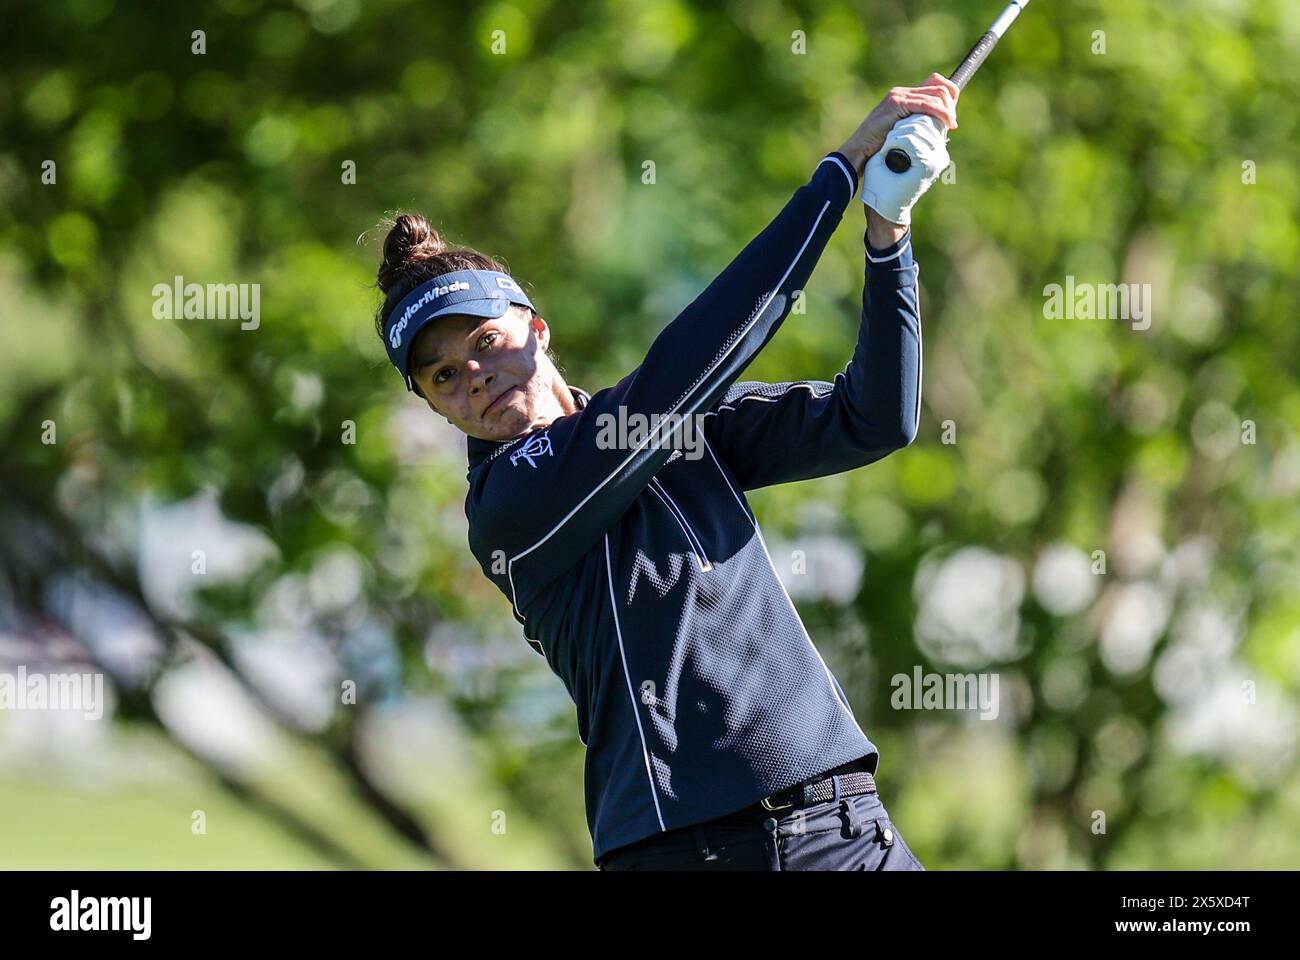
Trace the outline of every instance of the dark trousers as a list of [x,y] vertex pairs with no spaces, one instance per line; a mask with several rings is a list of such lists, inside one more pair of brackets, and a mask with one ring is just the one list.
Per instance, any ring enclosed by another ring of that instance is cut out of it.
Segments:
[[606,853],[597,864],[600,870],[751,870],[755,871],[858,870],[924,870],[899,833],[875,792],[770,812],[758,805],[697,825],[668,831]]

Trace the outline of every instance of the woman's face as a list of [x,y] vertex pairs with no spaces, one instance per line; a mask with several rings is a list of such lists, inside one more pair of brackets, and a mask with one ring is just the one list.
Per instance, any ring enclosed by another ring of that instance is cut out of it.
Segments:
[[539,317],[532,317],[525,308],[513,307],[497,320],[453,314],[439,318],[420,331],[411,351],[411,375],[432,409],[468,435],[489,440],[509,440],[551,420],[557,403],[552,380],[557,374],[545,351],[549,341],[549,326]]

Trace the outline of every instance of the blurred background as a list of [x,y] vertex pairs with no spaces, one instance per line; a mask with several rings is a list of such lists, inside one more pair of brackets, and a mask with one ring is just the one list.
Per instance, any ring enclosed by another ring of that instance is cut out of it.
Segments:
[[[582,802],[583,753],[570,700],[467,550],[464,438],[403,389],[373,329],[382,216],[416,209],[453,239],[503,259],[550,323],[567,380],[593,393],[627,374],[659,332],[774,215],[890,88],[951,70],[1000,9],[1003,0],[455,3],[225,0],[200,6],[67,0],[5,7],[0,99],[0,674],[102,674],[104,711],[0,708],[0,868],[593,868]],[[925,350],[922,427],[913,446],[861,471],[752,493],[781,577],[880,755],[882,799],[928,869],[1300,868],[1300,392],[1299,171],[1300,6],[1283,0],[1095,0],[1032,5],[962,97],[951,168],[915,211]],[[865,218],[855,198],[794,314],[744,379],[832,379],[852,354],[863,280]],[[891,707],[891,677],[916,671],[996,675],[999,715]],[[1048,316],[1045,287],[1071,282],[1150,285],[1151,323]],[[258,285],[257,317],[187,318],[158,307],[177,276],[186,283]]]

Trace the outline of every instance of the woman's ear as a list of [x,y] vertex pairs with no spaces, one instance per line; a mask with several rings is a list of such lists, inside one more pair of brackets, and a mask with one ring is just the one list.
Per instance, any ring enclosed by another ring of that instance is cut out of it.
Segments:
[[546,322],[540,315],[534,314],[530,320],[530,323],[537,336],[540,345],[543,351],[545,351],[549,343],[550,338],[549,327]]

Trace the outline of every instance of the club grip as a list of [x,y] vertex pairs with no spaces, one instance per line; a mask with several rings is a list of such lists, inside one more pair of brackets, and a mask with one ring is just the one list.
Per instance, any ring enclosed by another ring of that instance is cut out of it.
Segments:
[[906,152],[898,148],[892,148],[886,153],[885,163],[887,168],[895,173],[902,173],[907,171],[911,165],[911,158]]
[[[1013,22],[1023,4],[1012,3],[990,30],[983,35],[972,48],[951,75],[949,79],[961,90],[973,76],[999,41],[1001,33]],[[885,160],[887,168],[896,173],[906,172],[911,167],[911,158],[906,152],[898,148],[893,148],[887,152]]]
[[999,41],[999,36],[991,30],[984,34],[961,62],[949,78],[959,89],[963,89],[967,82],[976,72]]

